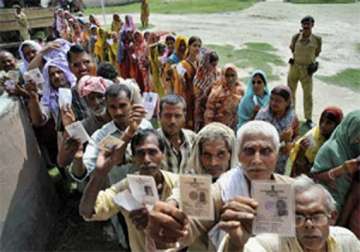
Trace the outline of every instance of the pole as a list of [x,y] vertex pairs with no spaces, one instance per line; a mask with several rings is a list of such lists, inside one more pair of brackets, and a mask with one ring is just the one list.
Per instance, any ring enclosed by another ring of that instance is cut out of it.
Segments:
[[104,0],[101,0],[102,13],[104,24],[105,26],[106,24],[105,9],[105,7]]

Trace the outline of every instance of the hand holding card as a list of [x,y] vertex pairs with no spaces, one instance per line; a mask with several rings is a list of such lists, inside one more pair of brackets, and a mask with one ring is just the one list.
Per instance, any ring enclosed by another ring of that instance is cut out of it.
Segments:
[[293,237],[295,236],[295,200],[294,191],[291,184],[259,181],[252,181],[252,196],[259,204],[257,208],[256,215],[253,224],[253,234],[268,233],[275,233],[280,236]]
[[137,201],[143,204],[154,205],[159,199],[159,197],[154,178],[152,176],[134,175],[127,175],[129,186],[131,193]]
[[210,220],[214,220],[214,210],[213,201],[211,195],[211,186],[212,182],[211,180],[211,176],[199,176],[189,175],[181,175],[179,179],[180,185],[180,209],[189,216],[200,219]]
[[73,138],[79,140],[82,144],[88,142],[90,138],[88,134],[80,121],[77,121],[65,127],[65,128],[71,138]]
[[59,88],[58,94],[59,92],[59,98],[58,103],[59,101],[59,107],[62,108],[66,105],[71,105],[72,103],[72,96],[71,89],[65,88]]
[[98,143],[99,150],[100,149],[104,151],[109,152],[114,148],[118,148],[121,147],[124,143],[124,141],[119,138],[116,137],[111,135],[108,135]]

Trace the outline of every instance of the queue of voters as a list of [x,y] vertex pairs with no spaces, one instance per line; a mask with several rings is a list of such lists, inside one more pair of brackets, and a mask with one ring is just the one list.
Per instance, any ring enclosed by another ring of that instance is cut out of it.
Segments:
[[[346,114],[336,104],[324,108],[318,121],[313,120],[313,75],[318,69],[317,59],[326,40],[313,33],[315,18],[307,15],[299,22],[302,31],[289,37],[288,45],[292,55],[286,82],[270,89],[268,74],[261,69],[252,69],[249,77],[242,76],[237,66],[230,61],[220,68],[218,52],[204,46],[204,41],[195,34],[189,37],[164,31],[156,32],[138,29],[131,14],[123,16],[115,13],[110,27],[103,26],[96,16],[76,16],[63,9],[55,10],[53,24],[44,40],[31,39],[21,7],[16,5],[17,17],[24,27],[20,32],[22,40],[16,55],[6,50],[0,50],[0,95],[6,95],[19,100],[26,109],[47,167],[57,167],[63,183],[75,183],[79,194],[78,213],[86,221],[111,221],[119,243],[119,251],[127,247],[130,251],[184,251],[309,252],[360,252],[360,109]],[[294,99],[299,81],[303,90],[305,123],[301,123]],[[149,24],[149,4],[147,0],[141,0],[141,25],[146,28]],[[301,124],[308,130],[304,135],[300,133]]]

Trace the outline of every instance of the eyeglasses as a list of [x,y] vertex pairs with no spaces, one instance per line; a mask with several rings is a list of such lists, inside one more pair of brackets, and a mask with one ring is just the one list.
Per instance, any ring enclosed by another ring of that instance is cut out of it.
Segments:
[[301,214],[296,214],[295,220],[296,226],[296,227],[300,227],[304,225],[305,224],[307,220],[311,220],[312,224],[316,226],[322,226],[327,224],[330,217],[330,216],[324,213],[319,213],[310,216],[306,216]]
[[259,80],[257,81],[252,81],[252,84],[262,84],[263,82]]
[[225,74],[225,77],[235,77],[237,75],[233,74]]

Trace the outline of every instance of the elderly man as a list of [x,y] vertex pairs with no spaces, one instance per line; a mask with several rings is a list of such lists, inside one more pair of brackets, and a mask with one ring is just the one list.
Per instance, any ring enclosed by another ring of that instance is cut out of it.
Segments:
[[7,72],[11,70],[16,70],[16,59],[13,54],[7,51],[3,50],[1,50],[0,53],[0,71],[4,71]]
[[[88,117],[87,117],[81,121],[87,133],[91,135],[105,124],[111,121],[111,117],[108,112],[106,103],[105,93],[110,84],[104,79],[100,77],[87,76],[82,77],[77,86],[79,95],[86,103],[89,113]],[[64,138],[60,145],[59,153],[57,157],[58,165],[61,167],[65,167],[73,162],[70,168],[75,174],[82,174],[84,168],[82,164],[83,150],[82,146],[78,140],[73,139],[65,132],[63,136]],[[76,121],[75,115],[69,105],[69,107],[62,109],[62,119],[64,126],[66,126]],[[70,174],[73,175],[72,171]]]
[[165,170],[173,172],[177,174],[187,172],[184,170],[188,167],[188,163],[194,139],[196,134],[192,131],[184,128],[185,123],[186,105],[185,100],[181,96],[173,95],[168,95],[161,98],[160,103],[160,110],[159,114],[161,126],[159,133],[165,141],[165,159],[163,163],[163,167]]
[[[112,168],[116,164],[112,161],[116,159],[117,152],[113,151],[107,154],[101,152],[98,158],[95,171],[88,184],[85,190],[79,207],[80,213],[86,220],[106,220],[120,211],[125,217],[129,232],[129,238],[131,251],[146,251],[145,233],[144,231],[148,221],[149,212],[145,207],[137,210],[128,211],[114,203],[113,199],[118,193],[130,188],[126,179],[118,181],[109,188],[103,191],[99,191],[104,185],[108,174]],[[138,170],[140,175],[152,176],[155,180],[158,190],[160,200],[164,200],[170,196],[172,189],[177,181],[177,175],[160,169],[162,160],[164,159],[164,142],[156,130],[149,129],[139,130],[132,139],[131,146],[134,161],[133,165],[137,167],[133,170]]]
[[[356,236],[345,228],[329,226],[335,222],[336,212],[335,201],[329,192],[321,185],[316,183],[305,175],[296,178],[293,184],[295,192],[295,201],[296,215],[295,219],[296,229],[296,238],[280,237],[275,234],[262,234],[251,238],[246,242],[245,238],[242,243],[236,245],[240,249],[245,243],[243,251],[250,252],[273,252],[277,251],[286,252],[301,252],[305,251],[328,252],[341,252],[339,251],[354,252],[359,251],[360,247],[360,243]],[[228,241],[229,237],[225,237],[220,251],[231,251]],[[243,235],[248,237],[244,231]],[[242,251],[239,249],[237,251]]]
[[212,176],[214,182],[224,173],[230,169],[236,167],[238,164],[238,159],[235,148],[235,136],[232,129],[221,123],[214,122],[207,125],[199,131],[195,139],[186,173],[204,174],[208,174]]
[[[245,220],[246,228],[249,228],[250,223],[246,220],[254,217],[256,202],[249,198],[251,181],[254,180],[271,180],[275,182],[284,183],[292,182],[291,178],[273,173],[276,166],[279,144],[279,137],[275,127],[266,122],[260,121],[251,121],[239,129],[237,141],[238,157],[240,161],[241,165],[230,170],[223,174],[213,186],[212,192],[215,210],[215,221],[201,221],[194,219],[189,220],[185,214],[177,208],[178,202],[176,196],[170,198],[168,203],[158,202],[150,215],[150,219],[148,227],[150,233],[154,240],[159,241],[157,245],[168,247],[168,243],[172,243],[180,241],[181,245],[188,246],[198,237],[207,232],[217,223],[219,227],[229,233],[229,241],[233,244],[238,244],[244,240],[242,226],[238,220]],[[250,213],[243,213],[244,209]]]
[[[147,120],[143,119],[145,115],[145,110],[143,106],[139,104],[133,104],[130,102],[131,94],[130,90],[124,85],[112,85],[106,91],[105,96],[107,101],[108,111],[112,119],[112,121],[106,124],[95,132],[91,137],[93,141],[90,141],[86,148],[83,158],[83,162],[86,168],[83,172],[83,174],[78,174],[77,179],[80,183],[93,172],[96,166],[96,160],[99,153],[99,149],[98,144],[109,135],[118,138],[120,138],[128,144],[138,128],[152,128],[152,125]],[[128,147],[123,153],[119,153],[119,157],[118,162],[122,164],[130,161],[131,151]],[[132,170],[121,169],[123,173],[124,178],[128,172],[135,172]]]
[[[238,166],[238,159],[235,148],[235,136],[233,130],[223,124],[216,122],[207,125],[199,131],[195,139],[188,165],[188,166],[184,173],[192,173],[206,175],[211,175],[213,182],[217,181],[220,176],[231,168]],[[223,235],[216,226],[207,233],[202,234],[193,244],[189,246],[189,251],[196,251],[211,250],[219,244]]]

